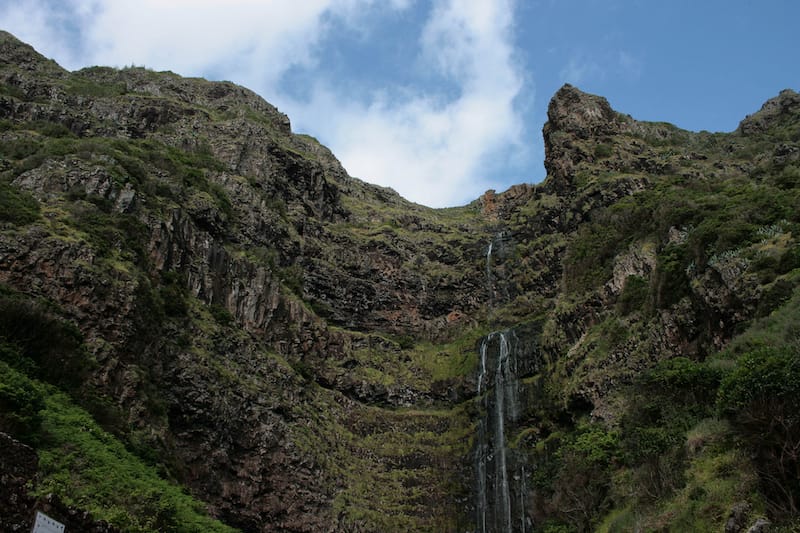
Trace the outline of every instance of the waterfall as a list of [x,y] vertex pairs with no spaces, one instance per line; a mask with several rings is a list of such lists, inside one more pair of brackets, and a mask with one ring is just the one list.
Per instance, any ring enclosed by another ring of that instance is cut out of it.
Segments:
[[516,337],[511,330],[494,332],[482,339],[479,349],[480,363],[478,378],[478,401],[484,415],[478,422],[474,455],[476,498],[476,531],[481,533],[494,532],[527,532],[524,510],[525,486],[524,465],[511,453],[506,444],[506,424],[515,422],[518,416],[518,398],[519,382],[516,372],[517,368]]
[[499,357],[495,374],[495,412],[494,451],[496,456],[495,465],[495,502],[497,509],[497,513],[500,517],[498,524],[502,526],[504,531],[511,531],[511,503],[509,491],[505,438],[505,419],[506,413],[504,407],[506,395],[506,383],[509,376],[508,367],[508,342],[504,333],[499,333]]
[[[527,533],[530,529],[525,512],[526,489],[524,464],[513,450],[507,449],[506,423],[514,425],[520,415],[519,402],[518,343],[513,330],[493,332],[482,339],[479,346],[479,365],[477,381],[477,399],[482,415],[477,424],[474,455],[474,464],[476,499],[476,533]],[[492,256],[495,238],[487,246],[485,264],[489,301],[490,306],[494,306],[494,290],[492,272]],[[503,233],[496,235],[502,247]]]
[[491,285],[491,259],[493,248],[493,241],[494,240],[490,241],[487,249],[486,258],[486,268],[485,266],[487,280]]
[[485,268],[487,287],[487,292],[490,306],[492,306],[494,302],[494,291],[491,270],[491,266],[493,246],[493,240],[491,240],[488,246],[486,255]]

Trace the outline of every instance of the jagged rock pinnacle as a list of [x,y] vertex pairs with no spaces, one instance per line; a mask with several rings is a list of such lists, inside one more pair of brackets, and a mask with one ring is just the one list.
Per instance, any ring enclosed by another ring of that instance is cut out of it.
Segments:
[[551,99],[548,109],[548,121],[543,128],[545,148],[545,165],[549,177],[548,182],[555,192],[566,194],[572,187],[572,178],[574,163],[582,158],[574,152],[575,140],[595,139],[620,133],[628,128],[634,122],[629,116],[623,115],[613,110],[605,98],[584,92],[566,83]]
[[788,120],[800,114],[800,94],[790,89],[785,89],[776,96],[765,102],[759,111],[747,117],[741,121],[738,129],[740,133],[747,135],[762,132],[775,125],[782,120]]
[[548,122],[545,126],[544,131],[545,135],[557,131],[567,132],[582,138],[602,134],[611,134],[619,132],[628,119],[613,110],[606,99],[602,97],[586,93],[569,84],[566,84],[558,90],[551,100],[548,109]]

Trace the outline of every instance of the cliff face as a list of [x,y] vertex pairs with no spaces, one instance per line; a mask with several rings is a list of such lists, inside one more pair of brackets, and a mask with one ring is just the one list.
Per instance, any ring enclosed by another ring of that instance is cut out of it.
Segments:
[[[4,381],[14,385],[0,391],[0,429],[31,444],[43,459],[21,497],[34,503],[50,492],[124,529],[179,528],[208,515],[244,531],[349,531],[590,529],[604,520],[638,520],[642,528],[664,523],[692,485],[699,459],[720,461],[736,448],[713,448],[734,430],[716,428],[687,458],[684,435],[695,427],[674,427],[665,413],[648,418],[634,409],[642,375],[672,360],[730,368],[737,352],[721,352],[737,335],[765,325],[752,320],[796,307],[797,249],[798,96],[786,90],[731,134],[687,133],[668,124],[643,123],[613,111],[605,100],[565,85],[553,98],[544,130],[548,176],[543,184],[490,192],[463,208],[435,210],[409,203],[392,191],[349,178],[333,155],[310,137],[292,134],[288,118],[246,88],[135,68],[65,71],[6,33],[0,37],[0,198],[3,208],[0,236],[0,335]],[[770,490],[758,484],[757,466],[740,457],[740,490],[711,495],[693,512],[718,524],[734,503],[746,499],[754,513],[769,511]],[[110,490],[91,476],[65,475],[116,445],[131,466],[119,483],[158,478],[162,490]],[[648,486],[652,458],[634,437],[651,426],[669,430],[660,453],[681,455],[674,464],[654,467],[684,472],[681,479]],[[694,393],[705,409],[683,417],[691,425],[712,418],[716,378]],[[59,413],[70,411],[103,438],[86,445]],[[655,493],[646,512],[633,516],[639,488]],[[171,495],[178,484],[204,505]]]

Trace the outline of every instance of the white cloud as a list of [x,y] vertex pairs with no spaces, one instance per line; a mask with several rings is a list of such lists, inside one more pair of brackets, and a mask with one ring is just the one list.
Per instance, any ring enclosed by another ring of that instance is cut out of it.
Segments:
[[78,2],[67,2],[67,10],[61,11],[46,0],[29,0],[25,2],[16,2],[9,0],[0,0],[0,27],[33,46],[43,55],[56,59],[63,67],[70,68],[79,64],[76,59],[76,47],[69,32],[70,22],[79,20],[86,15],[86,8]]
[[[394,188],[409,199],[428,205],[452,205],[473,199],[490,185],[493,177],[485,175],[488,157],[510,146],[520,146],[521,125],[513,104],[523,85],[512,47],[514,0],[434,0],[419,42],[408,43],[410,61],[418,61],[427,72],[446,83],[447,90],[430,86],[387,87],[355,100],[352,92],[313,74],[319,68],[319,48],[336,30],[360,31],[361,15],[369,9],[402,10],[414,6],[414,0],[185,0],[28,0],[24,3],[0,1],[0,25],[70,69],[95,64],[122,66],[132,64],[171,70],[184,75],[205,75],[231,80],[254,89],[289,114],[293,124],[325,141],[354,176]],[[293,67],[312,72],[311,101],[306,101],[280,91],[282,76]],[[368,38],[404,38],[373,33]]]
[[363,179],[390,186],[407,198],[426,205],[439,206],[462,204],[475,198],[497,181],[497,176],[488,176],[488,159],[511,146],[521,151],[522,124],[513,104],[524,83],[514,59],[511,39],[513,3],[504,0],[475,2],[443,0],[437,2],[423,31],[420,45],[423,63],[456,85],[459,93],[456,98],[444,99],[441,94],[407,91],[405,98],[389,101],[380,93],[374,94],[369,102],[349,102],[329,86],[319,83],[310,102],[305,106],[293,102],[290,113],[301,127],[315,128],[322,139],[327,141],[350,173]]

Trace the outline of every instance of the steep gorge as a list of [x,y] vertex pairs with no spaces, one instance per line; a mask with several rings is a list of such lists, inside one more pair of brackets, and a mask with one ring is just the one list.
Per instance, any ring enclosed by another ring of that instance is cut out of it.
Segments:
[[[5,474],[6,485],[31,507],[44,505],[48,493],[123,530],[368,531],[577,531],[722,527],[739,504],[742,531],[761,515],[791,526],[796,514],[766,478],[777,474],[749,456],[737,411],[720,399],[736,372],[736,361],[766,346],[798,354],[800,96],[787,89],[729,134],[690,133],[664,123],[643,123],[614,111],[605,100],[565,85],[551,100],[545,132],[547,180],[487,194],[465,207],[435,210],[407,202],[392,191],[352,179],[328,150],[308,136],[292,134],[288,117],[243,87],[134,68],[66,71],[6,33],[0,35],[0,220],[0,371],[0,430],[30,445],[40,457],[35,474]],[[124,474],[99,474],[93,469],[112,447],[116,458],[103,467],[121,472],[115,460],[131,461]],[[25,515],[0,513],[0,529],[24,523]],[[796,481],[781,479],[786,493],[800,495]],[[184,486],[193,503],[169,491]]]

